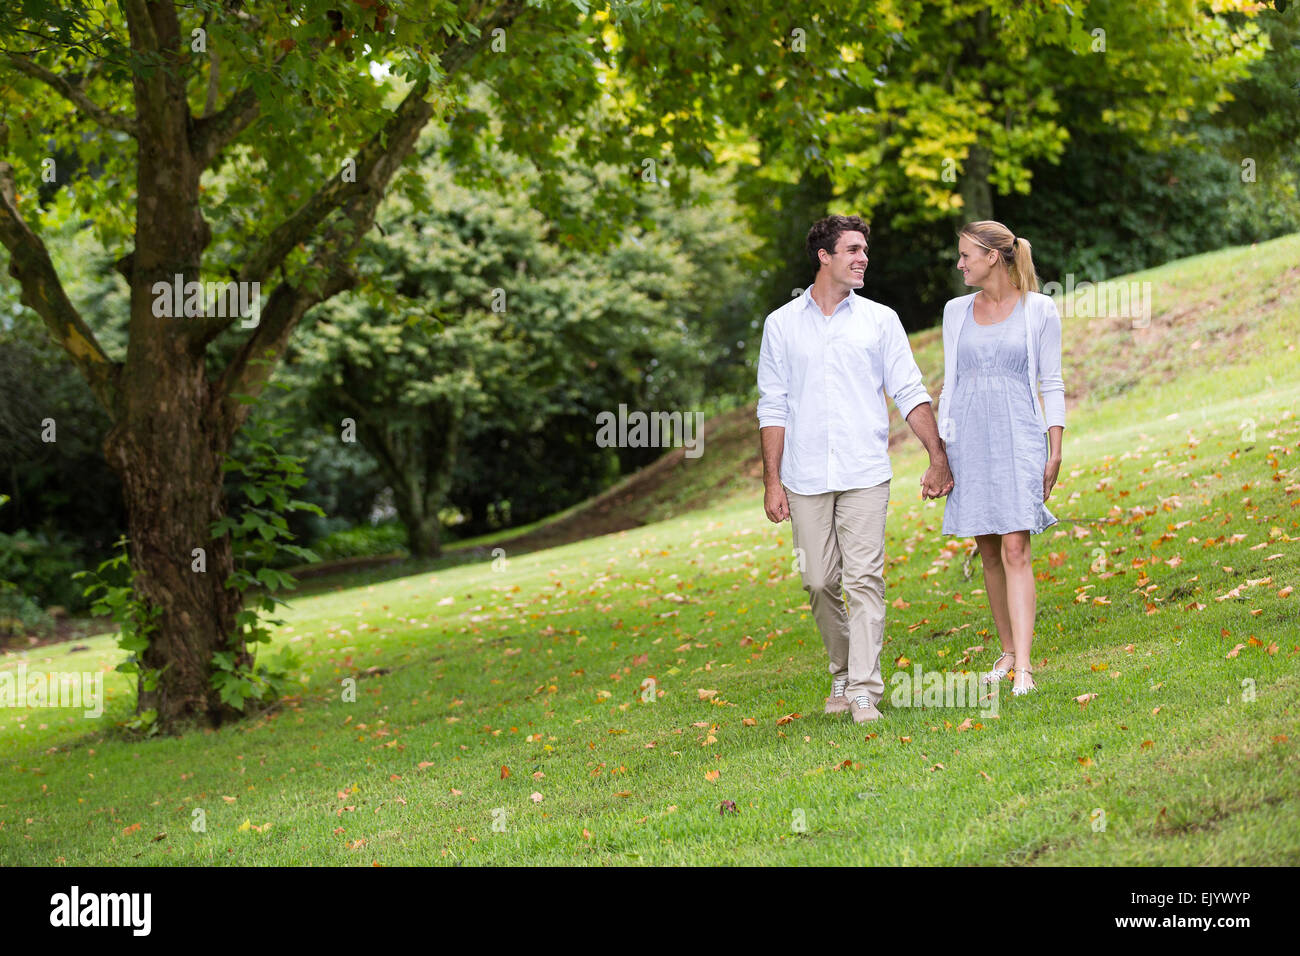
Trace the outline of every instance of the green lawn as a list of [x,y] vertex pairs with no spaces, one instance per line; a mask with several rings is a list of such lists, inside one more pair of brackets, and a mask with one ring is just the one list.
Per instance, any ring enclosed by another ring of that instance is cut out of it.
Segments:
[[[238,725],[173,739],[135,739],[117,725],[129,716],[130,696],[111,637],[1,657],[0,669],[107,670],[108,712],[95,722],[72,710],[0,709],[0,864],[575,864],[580,863],[1293,864],[1300,860],[1300,770],[1296,752],[1298,694],[1300,538],[1300,365],[1286,323],[1240,332],[1228,352],[1208,332],[1210,364],[1188,351],[1173,373],[1154,366],[1106,399],[1071,410],[1061,480],[1049,504],[1061,523],[1033,540],[1040,599],[1035,657],[1038,694],[1001,699],[996,718],[971,707],[892,707],[866,728],[820,712],[828,686],[824,653],[791,562],[789,526],[765,521],[758,488],[642,529],[514,557],[497,571],[489,561],[297,599],[276,639],[300,650],[308,689],[269,714]],[[886,682],[895,671],[987,669],[997,654],[976,558],[965,577],[966,543],[940,535],[942,504],[919,500],[920,447],[911,440],[897,453],[888,531]],[[1193,284],[1246,252],[1231,250],[1164,268]],[[1220,292],[1223,312],[1250,317],[1258,286],[1231,279]],[[1262,246],[1285,278],[1300,238]],[[342,680],[356,678],[356,702],[342,700]],[[1086,337],[1088,329],[1067,322],[1066,336]]]

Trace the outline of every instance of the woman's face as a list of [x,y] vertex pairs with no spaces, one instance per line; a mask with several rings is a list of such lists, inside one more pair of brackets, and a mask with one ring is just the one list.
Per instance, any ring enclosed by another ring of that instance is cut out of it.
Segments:
[[977,244],[967,236],[961,236],[959,240],[959,254],[956,268],[963,274],[965,285],[982,287],[987,281],[997,260],[997,253]]

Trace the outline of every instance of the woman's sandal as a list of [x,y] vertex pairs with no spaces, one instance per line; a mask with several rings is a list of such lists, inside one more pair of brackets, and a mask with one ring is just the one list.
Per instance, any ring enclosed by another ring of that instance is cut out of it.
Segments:
[[[1004,680],[1014,667],[1014,653],[1010,652],[1003,652],[995,662],[995,666],[993,670],[985,673],[982,677],[982,684],[996,684]],[[1003,668],[996,665],[1009,658],[1013,662],[1012,666]]]
[[[1012,693],[1013,696],[1023,696],[1037,690],[1036,683],[1033,682],[1032,671],[1030,667],[1016,669],[1016,679],[1013,684]],[[1020,683],[1020,676],[1022,672],[1029,681],[1028,685]]]

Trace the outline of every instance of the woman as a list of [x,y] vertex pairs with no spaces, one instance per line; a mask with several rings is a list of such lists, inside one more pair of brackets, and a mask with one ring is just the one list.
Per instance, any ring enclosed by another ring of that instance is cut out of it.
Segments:
[[[1061,322],[1054,300],[1040,293],[1029,242],[994,220],[966,224],[959,235],[957,268],[976,293],[951,300],[945,306],[943,321],[945,375],[939,408],[940,433],[945,442],[954,484],[945,508],[943,533],[975,538],[982,559],[985,587],[1003,652],[983,681],[994,685],[1013,673],[1013,696],[1034,691],[1030,650],[1037,604],[1029,538],[1058,522],[1045,505],[1058,478],[1065,410],[1060,351]],[[1040,410],[1036,392],[1041,388],[1044,409]]]

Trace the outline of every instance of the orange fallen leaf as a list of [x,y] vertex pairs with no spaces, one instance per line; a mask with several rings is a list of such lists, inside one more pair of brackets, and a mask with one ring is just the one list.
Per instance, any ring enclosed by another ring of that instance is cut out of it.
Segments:
[[508,767],[502,764],[500,772],[500,779],[506,779],[511,775]]
[[747,717],[742,719],[742,724],[745,726],[756,726],[756,719]]
[[1088,693],[1075,697],[1074,700],[1082,707],[1086,707],[1092,700],[1097,698],[1097,693]]
[[1284,587],[1277,592],[1277,596],[1280,598],[1287,598],[1293,591],[1293,587],[1289,585]]
[[705,700],[714,696],[719,692],[715,689],[696,689],[700,700]]
[[713,782],[718,780],[720,776],[720,771],[714,770],[710,770],[705,773],[706,780]]
[[794,720],[802,718],[800,713],[791,713],[777,719],[776,724],[780,726],[790,723]]
[[1239,642],[1232,650],[1227,653],[1226,657],[1227,659],[1236,658],[1241,650],[1244,649],[1247,645]]
[[1147,749],[1153,746],[1153,741],[1149,740],[1144,740],[1141,745],[1142,749]]
[[960,724],[956,728],[957,733],[972,729],[972,719],[968,717]]
[[135,823],[128,826],[123,829],[123,835],[130,835],[141,830],[142,826],[140,823]]
[[1078,763],[1082,766],[1091,766],[1093,762],[1091,758],[1087,756],[1076,758]]

